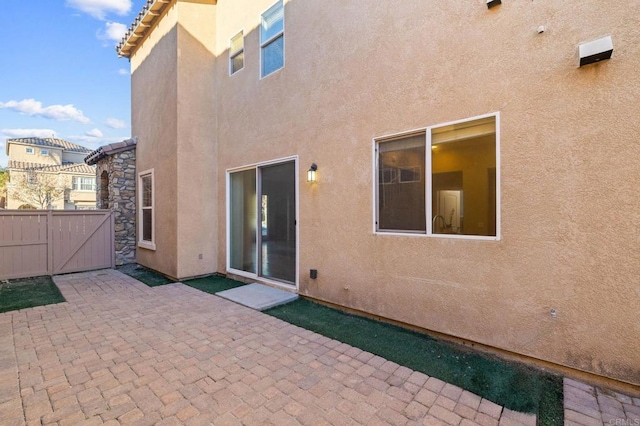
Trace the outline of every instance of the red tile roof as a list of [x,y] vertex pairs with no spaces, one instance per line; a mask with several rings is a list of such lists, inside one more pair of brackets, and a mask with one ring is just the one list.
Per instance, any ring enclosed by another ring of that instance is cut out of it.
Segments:
[[72,143],[61,139],[53,138],[48,138],[30,137],[28,138],[17,138],[7,139],[7,153],[8,155],[9,144],[13,143],[15,144],[39,146],[61,149],[68,152],[87,153],[91,152],[91,150],[83,146]]

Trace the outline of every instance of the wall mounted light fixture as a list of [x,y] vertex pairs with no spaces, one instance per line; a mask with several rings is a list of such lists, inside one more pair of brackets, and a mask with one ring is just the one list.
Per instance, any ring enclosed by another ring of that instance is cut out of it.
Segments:
[[613,50],[612,36],[608,36],[586,43],[579,44],[580,67],[611,58]]
[[314,163],[313,162],[307,173],[307,181],[311,183],[312,182],[316,182],[316,177],[317,165]]

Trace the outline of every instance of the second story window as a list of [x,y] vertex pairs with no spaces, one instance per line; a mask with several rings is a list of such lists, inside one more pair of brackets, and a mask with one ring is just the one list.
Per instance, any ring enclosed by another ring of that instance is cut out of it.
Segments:
[[283,1],[280,0],[261,15],[260,37],[261,55],[261,77],[264,77],[284,67],[284,12]]
[[82,191],[95,191],[96,187],[95,178],[74,176],[72,182],[72,189]]
[[26,153],[29,154],[34,154],[34,149],[30,147],[27,147],[26,149]]
[[40,151],[41,155],[46,156],[44,155],[49,155],[49,150],[47,149],[41,149]]
[[230,59],[230,75],[233,74],[243,68],[244,64],[244,44],[243,31],[240,32],[230,39],[230,45],[229,53]]

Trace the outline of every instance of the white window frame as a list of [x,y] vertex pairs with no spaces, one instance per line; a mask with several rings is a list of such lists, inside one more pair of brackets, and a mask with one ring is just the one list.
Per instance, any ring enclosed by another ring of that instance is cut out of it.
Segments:
[[[434,125],[403,132],[373,138],[373,201],[373,234],[378,235],[390,235],[453,239],[496,241],[501,240],[501,190],[500,129],[500,111]],[[443,127],[490,117],[495,117],[496,131],[495,153],[496,157],[496,236],[446,234],[434,234],[431,221],[432,213],[432,151],[431,146],[432,130]],[[425,190],[426,232],[398,231],[387,231],[378,229],[379,201],[379,172],[378,145],[391,140],[408,136],[422,132],[426,133],[425,150],[426,160],[424,174],[426,179]]]
[[[138,173],[138,212],[137,216],[138,220],[138,247],[150,250],[156,250],[155,237],[155,226],[156,222],[155,217],[155,184],[154,169],[149,169]],[[151,210],[151,216],[152,220],[151,225],[151,241],[143,240],[143,210],[147,209]],[[151,177],[151,206],[147,207],[143,207],[143,199],[144,195],[142,190],[143,186],[142,182],[145,177]]]
[[49,155],[50,153],[48,149],[41,149],[40,152],[41,155]]
[[[84,176],[73,176],[72,179],[72,190],[76,191],[85,192],[95,192],[96,190],[96,183],[95,178]],[[83,185],[86,185],[86,183],[82,181],[85,179],[92,179],[91,189],[82,189]]]
[[26,147],[26,153],[31,155],[35,154],[35,152],[34,148],[30,147]]
[[[243,54],[245,50],[244,45],[244,32],[245,31],[241,30],[229,39],[229,76],[233,75],[244,69],[244,56],[243,59],[242,67],[234,71],[233,68],[233,61],[238,55]],[[235,51],[232,51],[233,39],[240,36],[242,40],[242,47]]]
[[[300,271],[299,267],[300,253],[300,227],[296,226],[296,260],[295,283],[289,284],[253,273],[232,268],[231,265],[231,252],[230,248],[231,232],[231,174],[247,170],[256,169],[256,188],[260,187],[258,168],[290,162],[294,162],[295,166],[295,191],[296,195],[295,210],[298,225],[300,216],[299,203],[300,198],[299,194],[299,157],[296,155],[266,161],[248,164],[242,166],[226,169],[226,255],[226,271],[235,275],[270,284],[274,286],[290,289],[294,288],[299,292],[299,281]],[[259,208],[257,204],[255,209]]]
[[[285,19],[284,8],[285,10],[284,0],[278,0],[265,10],[260,16],[259,28],[260,54],[260,79],[266,78],[271,75],[284,68],[285,64]],[[263,15],[278,3],[280,3],[283,11],[282,22],[282,30],[265,41],[263,43],[261,40],[262,25]],[[282,67],[263,75],[263,55],[264,49],[272,43],[276,41],[281,36],[283,40],[282,61]]]

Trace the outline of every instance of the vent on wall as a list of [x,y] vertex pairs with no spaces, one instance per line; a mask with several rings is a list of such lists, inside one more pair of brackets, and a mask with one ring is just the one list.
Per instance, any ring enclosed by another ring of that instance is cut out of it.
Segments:
[[580,67],[611,58],[613,50],[612,36],[608,36],[586,43],[579,44]]
[[487,0],[487,7],[490,9],[496,6],[501,4],[501,0]]

